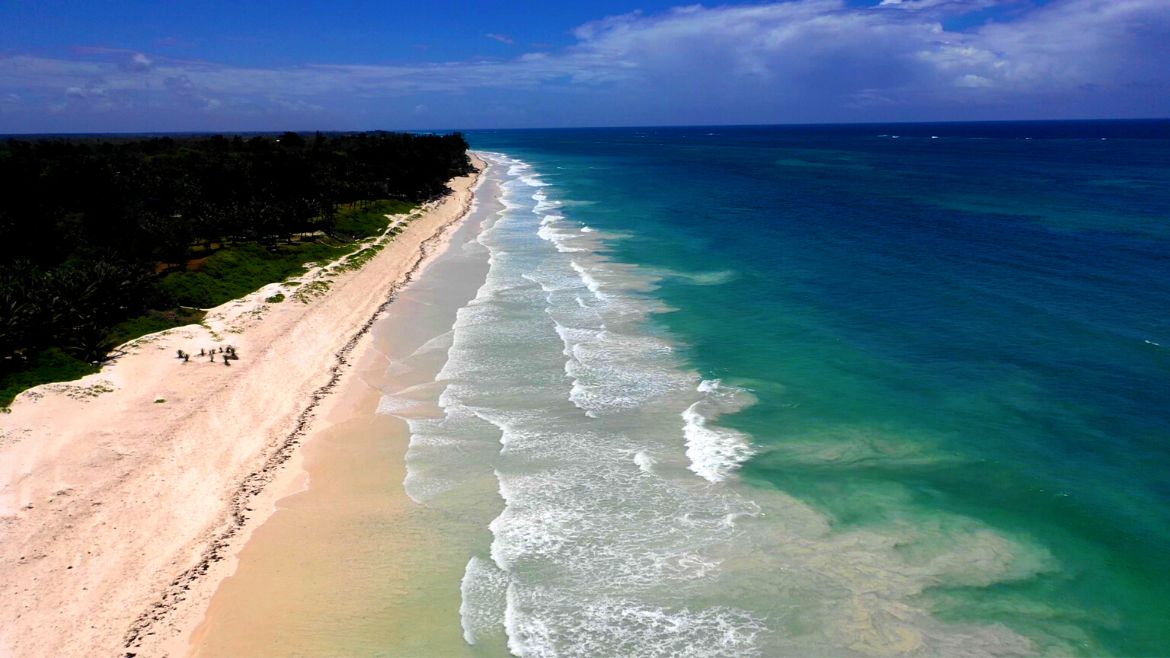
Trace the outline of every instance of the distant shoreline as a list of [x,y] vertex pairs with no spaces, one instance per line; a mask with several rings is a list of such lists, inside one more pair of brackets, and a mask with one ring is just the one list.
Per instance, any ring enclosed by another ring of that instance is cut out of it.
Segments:
[[[395,131],[413,134],[426,134],[518,132],[533,132],[547,130],[658,130],[710,128],[727,129],[777,128],[798,130],[823,129],[836,131],[856,128],[866,130],[883,127],[913,128],[918,127],[940,129],[1013,127],[1066,128],[1106,127],[1121,128],[1144,127],[1148,130],[1139,136],[1144,138],[1159,137],[1170,139],[1170,117],[1142,117],[1118,119],[1083,118],[1049,119],[1008,119],[965,121],[846,122],[826,123],[738,124],[704,124],[556,126],[496,128],[443,128]],[[246,137],[279,135],[283,131],[254,131],[234,133],[220,131],[168,132],[20,133],[0,134],[0,140],[44,138],[83,139],[156,137],[192,137],[222,135]],[[346,134],[354,131],[344,130],[303,131],[316,132],[325,135]]]

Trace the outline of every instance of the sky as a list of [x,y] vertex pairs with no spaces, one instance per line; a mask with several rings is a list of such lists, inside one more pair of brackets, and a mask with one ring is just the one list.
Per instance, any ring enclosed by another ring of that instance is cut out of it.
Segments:
[[1170,0],[806,0],[694,6],[656,0],[330,2],[4,0],[0,5],[0,133],[429,129],[1170,117]]

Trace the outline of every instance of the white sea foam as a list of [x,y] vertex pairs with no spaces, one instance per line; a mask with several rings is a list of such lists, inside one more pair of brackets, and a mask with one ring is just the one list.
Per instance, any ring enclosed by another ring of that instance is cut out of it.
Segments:
[[649,474],[653,474],[654,465],[658,462],[653,457],[644,450],[641,450],[635,453],[633,460],[638,467],[645,473]]
[[686,272],[675,270],[660,270],[663,276],[687,282],[693,285],[704,286],[713,286],[725,284],[735,279],[739,274],[733,270],[725,270],[706,272]]
[[473,556],[468,562],[460,585],[461,595],[460,615],[464,639],[469,644],[474,645],[483,637],[503,631],[506,604],[506,593],[509,581],[507,573],[502,571],[489,561]]
[[713,607],[697,610],[685,608],[669,609],[619,597],[605,597],[582,607],[559,605],[555,592],[541,591],[526,593],[512,586],[507,593],[509,648],[516,656],[592,656],[611,655],[677,656],[686,658],[755,656],[761,654],[756,645],[757,636],[766,629],[762,621],[743,611],[728,607]]
[[714,393],[718,391],[722,388],[720,380],[716,379],[714,380],[702,380],[697,387],[697,391],[704,393]]
[[538,236],[547,241],[552,242],[556,249],[561,253],[586,252],[589,250],[581,247],[574,247],[569,244],[573,236],[553,226],[549,223],[542,222],[542,224],[538,231]]
[[425,408],[425,404],[418,400],[390,395],[383,395],[380,400],[377,408],[376,413],[380,415],[397,415],[417,412],[421,409]]
[[687,448],[686,453],[691,462],[691,470],[708,481],[715,482],[723,480],[740,464],[754,453],[743,435],[733,430],[725,429],[715,429],[707,426],[707,418],[697,409],[702,401],[693,404],[681,413],[684,420],[684,432]]
[[742,389],[721,386],[720,380],[703,380],[696,389],[705,395],[682,412],[684,437],[687,448],[686,454],[691,463],[690,469],[698,475],[711,482],[718,482],[725,479],[741,464],[754,454],[749,438],[742,433],[732,429],[713,426],[708,424],[722,414],[738,411],[754,402],[754,397]]
[[555,242],[557,235],[556,230],[551,227],[546,223],[543,222],[538,231],[538,236],[543,239],[551,242]]
[[524,207],[522,204],[511,201],[506,198],[500,198],[501,205],[503,205],[505,211],[519,209]]
[[[550,200],[542,190],[538,189],[539,190],[530,197],[536,202],[532,208],[532,212],[538,215],[557,208],[560,204],[554,200]],[[547,185],[541,183],[542,186],[547,187]]]
[[[480,642],[504,625],[510,650],[520,655],[602,655],[674,653],[751,655],[759,621],[748,613],[717,605],[694,609],[658,597],[657,592],[703,586],[721,571],[723,548],[738,530],[734,521],[754,508],[737,496],[698,485],[693,478],[667,477],[655,456],[673,454],[675,465],[683,458],[683,445],[670,422],[670,400],[693,395],[696,378],[682,367],[669,340],[640,330],[649,313],[661,307],[643,293],[653,288],[646,274],[591,253],[600,238],[560,214],[537,212],[541,204],[560,207],[543,188],[533,194],[531,168],[510,165],[503,212],[476,238],[489,252],[490,273],[473,300],[459,311],[439,376],[441,418],[412,419],[406,488],[413,499],[437,506],[454,497],[470,464],[491,465],[504,508],[491,523],[491,562],[477,558],[468,563],[461,583],[463,632],[468,642]],[[661,403],[660,410],[641,419],[644,410]],[[587,620],[568,612],[588,610]],[[582,411],[598,420],[582,423]]]
[[[690,375],[677,369],[671,346],[661,339],[651,336],[622,333],[606,329],[593,332],[576,332],[582,339],[566,342],[570,358],[566,365],[566,373],[574,380],[570,400],[593,416],[619,411],[635,409],[649,402],[682,392],[691,379]],[[562,336],[571,336],[566,332]]]
[[[505,641],[515,655],[791,655],[911,652],[923,655],[1021,655],[1038,652],[1027,641],[1001,627],[981,628],[939,623],[913,604],[926,588],[949,582],[970,588],[1026,578],[1052,563],[1042,551],[1028,551],[987,528],[962,526],[948,516],[919,528],[910,523],[881,528],[838,529],[820,512],[783,492],[758,490],[747,500],[740,485],[726,480],[752,451],[750,437],[719,425],[719,419],[754,402],[750,391],[689,373],[668,336],[646,329],[646,322],[661,306],[652,294],[655,274],[609,261],[598,247],[611,238],[573,224],[576,205],[561,205],[565,216],[534,212],[536,203],[555,204],[555,188],[541,188],[542,200],[517,176],[533,174],[531,168],[507,160],[512,181],[501,186],[510,204],[477,239],[490,253],[490,273],[474,300],[459,311],[445,365],[439,375],[441,418],[412,418],[406,489],[413,499],[460,514],[485,493],[460,489],[470,480],[496,487],[504,504],[491,523],[490,559],[475,556],[463,571],[461,616],[465,640],[486,646]],[[575,235],[571,246],[592,252],[567,254],[555,248],[557,237]]]
[[577,272],[582,281],[594,296],[600,300],[607,299],[606,295],[601,290],[601,283],[596,279],[592,273],[575,261],[570,261],[570,267]]
[[516,656],[541,656],[536,650],[540,647],[531,647],[524,640],[525,631],[526,627],[533,627],[540,623],[539,620],[530,619],[525,621],[521,620],[517,611],[516,603],[517,597],[515,583],[509,583],[505,593],[505,626],[507,637],[507,644],[509,652]]
[[453,341],[453,331],[446,331],[428,340],[411,353],[412,357],[431,352],[449,349]]

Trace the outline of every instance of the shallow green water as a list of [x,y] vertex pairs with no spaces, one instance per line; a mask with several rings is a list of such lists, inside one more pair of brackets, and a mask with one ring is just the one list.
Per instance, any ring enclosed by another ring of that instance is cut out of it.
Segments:
[[[1018,649],[1004,636],[1024,637],[1023,652],[1161,656],[1170,649],[1170,581],[1163,552],[1170,541],[1170,324],[1166,304],[1170,292],[1170,157],[1164,141],[1106,124],[1072,124],[1056,137],[1028,140],[1033,124],[1021,124],[989,136],[958,128],[584,130],[470,134],[472,147],[505,152],[531,164],[567,222],[597,228],[608,261],[637,265],[636,275],[654,286],[637,299],[674,310],[649,317],[641,330],[675,344],[681,369],[751,392],[757,402],[716,422],[749,437],[756,453],[724,487],[769,509],[771,496],[792,497],[827,526],[811,534],[792,533],[793,520],[753,517],[740,539],[773,559],[743,566],[767,581],[769,569],[820,569],[821,582],[794,584],[791,596],[820,597],[829,607],[864,595],[860,564],[871,570],[880,601],[868,609],[895,616],[895,602],[930,616],[910,622],[935,652],[946,653],[946,633],[969,633],[965,646],[995,654]],[[793,601],[791,610],[748,601],[769,631],[788,639],[761,647],[829,646],[846,635],[804,645],[796,640],[833,615],[813,600]],[[826,555],[824,566],[784,555],[812,535]],[[733,578],[710,585],[711,601],[728,585],[764,597]]]

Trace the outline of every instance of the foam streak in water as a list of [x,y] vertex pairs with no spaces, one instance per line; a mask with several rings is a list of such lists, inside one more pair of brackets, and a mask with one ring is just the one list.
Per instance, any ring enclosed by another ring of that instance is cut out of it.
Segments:
[[685,460],[683,439],[675,422],[679,408],[694,401],[697,377],[685,369],[667,339],[643,330],[657,303],[644,293],[654,283],[632,268],[609,262],[597,253],[600,237],[583,231],[566,216],[545,212],[558,205],[553,190],[524,163],[493,155],[507,172],[500,216],[477,240],[489,250],[489,275],[474,299],[458,311],[446,362],[440,371],[442,419],[414,422],[407,485],[415,499],[437,502],[454,489],[461,459],[489,448],[504,509],[491,523],[490,562],[475,557],[468,564],[461,584],[463,633],[470,644],[505,628],[509,650],[518,655],[751,655],[763,621],[727,600],[696,606],[685,593],[700,590],[719,574],[726,546],[738,532],[734,519],[754,514],[757,508],[736,495],[714,490],[676,466],[665,469],[660,459]]
[[704,380],[697,388],[705,397],[695,402],[682,412],[683,428],[691,470],[708,481],[715,482],[723,480],[736,468],[753,454],[749,439],[743,434],[734,430],[712,426],[710,422],[722,414],[738,411],[749,405],[754,400],[747,392],[740,389],[729,389],[722,386],[718,380]]

